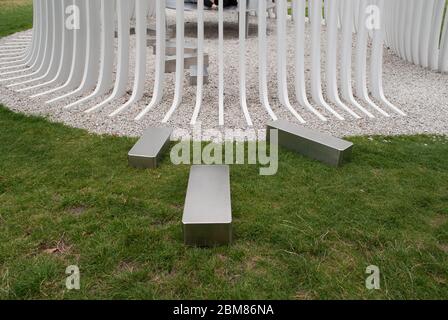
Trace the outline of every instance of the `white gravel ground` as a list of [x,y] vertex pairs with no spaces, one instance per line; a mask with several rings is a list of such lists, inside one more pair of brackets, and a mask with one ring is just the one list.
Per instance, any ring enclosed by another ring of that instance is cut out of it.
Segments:
[[[294,96],[293,33],[291,28],[289,35],[288,79],[290,99],[296,109],[307,121],[306,126],[341,137],[345,136],[382,134],[389,135],[427,133],[448,135],[448,75],[433,72],[408,63],[400,59],[389,50],[385,50],[384,63],[384,86],[387,97],[398,107],[406,113],[406,117],[397,115],[387,118],[371,110],[376,115],[375,119],[364,118],[357,121],[336,107],[334,108],[346,117],[346,121],[339,121],[320,108],[316,108],[329,118],[328,122],[323,122],[297,103]],[[152,49],[148,49],[147,60],[147,91],[141,102],[132,106],[119,115],[113,118],[107,116],[129,99],[133,83],[134,57],[131,57],[128,95],[91,114],[87,114],[83,112],[106,98],[109,94],[85,104],[69,109],[63,108],[77,99],[71,99],[48,105],[45,101],[63,94],[63,91],[40,98],[30,99],[30,95],[52,88],[42,88],[37,91],[18,93],[5,87],[8,83],[0,83],[0,102],[12,110],[28,114],[43,115],[54,121],[61,122],[93,132],[132,136],[139,136],[148,126],[158,126],[170,107],[173,99],[174,91],[174,74],[167,74],[164,101],[139,122],[134,121],[135,116],[144,108],[151,99],[154,77],[154,58]],[[226,16],[225,65],[225,129],[246,129],[246,124],[239,103],[238,72],[238,32],[237,17],[231,13]],[[206,51],[210,57],[210,81],[205,87],[203,104],[199,119],[203,129],[220,129],[218,125],[218,106],[217,23],[213,13],[206,13]],[[249,110],[255,129],[262,129],[270,118],[259,101],[258,88],[258,67],[256,24],[252,24],[247,45],[247,94]],[[279,118],[298,122],[276,99],[276,89],[275,20],[270,20],[268,28],[269,53],[269,86],[272,108]],[[190,122],[196,98],[196,87],[189,87],[186,70],[184,100],[168,124],[178,129],[178,134],[184,135],[191,130]],[[189,14],[186,18],[186,37],[194,40],[196,33],[195,15]],[[310,39],[307,35],[306,48],[306,70],[309,70],[310,60],[309,51]],[[174,16],[170,13],[168,21],[171,29],[175,27]],[[0,40],[1,45],[18,34]],[[131,49],[135,45],[132,38]]]

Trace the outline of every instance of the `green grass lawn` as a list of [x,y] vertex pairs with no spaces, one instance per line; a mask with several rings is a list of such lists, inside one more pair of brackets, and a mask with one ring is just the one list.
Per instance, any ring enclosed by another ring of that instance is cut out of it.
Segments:
[[[448,298],[448,138],[435,136],[351,138],[356,145],[353,161],[341,169],[331,168],[282,150],[278,174],[270,177],[259,176],[257,166],[232,166],[231,177],[235,241],[232,246],[207,249],[185,247],[182,243],[181,218],[189,170],[189,166],[174,166],[166,158],[159,170],[135,170],[127,167],[127,153],[136,139],[95,135],[38,118],[19,115],[0,107],[0,297],[7,299],[76,298],[169,298],[268,298],[303,299],[358,298],[367,299]],[[65,290],[65,267],[78,264],[81,271],[81,291]],[[381,290],[370,291],[365,288],[365,268],[372,264],[381,268]]]

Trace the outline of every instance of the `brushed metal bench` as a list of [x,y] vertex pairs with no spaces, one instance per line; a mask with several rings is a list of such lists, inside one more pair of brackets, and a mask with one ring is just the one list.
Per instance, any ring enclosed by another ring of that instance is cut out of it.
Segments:
[[185,245],[200,246],[213,246],[230,244],[232,240],[232,217],[231,204],[230,181],[229,166],[221,165],[196,165],[191,167],[184,209],[182,221],[184,238]]
[[340,166],[351,158],[353,143],[313,130],[281,120],[270,122],[267,126],[267,137],[269,140],[270,134],[270,130],[274,129],[278,130],[278,139],[279,145],[308,157],[336,167]]
[[128,161],[130,166],[137,168],[156,168],[163,154],[170,142],[170,137],[173,130],[170,128],[148,128],[143,135],[129,152],[128,155]]

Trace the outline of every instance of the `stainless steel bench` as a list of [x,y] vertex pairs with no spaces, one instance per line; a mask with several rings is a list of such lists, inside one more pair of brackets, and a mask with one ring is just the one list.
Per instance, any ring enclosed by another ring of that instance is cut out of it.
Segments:
[[202,246],[213,246],[230,244],[232,240],[232,217],[231,204],[230,181],[229,166],[219,165],[196,165],[191,168],[182,221],[184,238],[185,245]]
[[267,137],[269,140],[270,134],[270,130],[277,129],[278,131],[278,139],[279,145],[308,157],[322,162],[332,166],[340,166],[351,158],[353,143],[313,130],[281,120],[270,122],[267,126]]
[[173,130],[170,128],[148,128],[143,135],[129,152],[128,155],[128,161],[130,166],[137,168],[156,168],[164,151],[170,143],[170,137]]

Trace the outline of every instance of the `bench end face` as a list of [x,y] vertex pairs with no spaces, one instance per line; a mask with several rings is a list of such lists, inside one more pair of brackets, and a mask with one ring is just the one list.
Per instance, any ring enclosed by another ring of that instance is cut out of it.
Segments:
[[187,224],[183,223],[183,230],[184,244],[188,246],[207,247],[211,247],[229,245],[232,243],[232,223],[222,224]]

